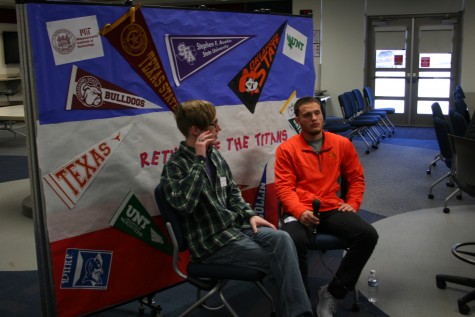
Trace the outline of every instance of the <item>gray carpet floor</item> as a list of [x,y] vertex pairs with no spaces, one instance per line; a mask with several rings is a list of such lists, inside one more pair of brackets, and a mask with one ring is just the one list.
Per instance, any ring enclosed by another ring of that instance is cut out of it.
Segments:
[[[456,299],[466,291],[461,287],[451,286],[444,290],[437,289],[435,285],[435,273],[455,273],[472,277],[475,267],[454,259],[450,252],[450,247],[453,243],[475,239],[472,227],[475,213],[475,199],[465,194],[462,200],[452,199],[449,203],[451,214],[442,214],[444,200],[454,189],[446,186],[444,182],[434,188],[434,199],[428,199],[427,195],[430,185],[437,179],[448,172],[447,167],[439,162],[433,169],[430,175],[426,174],[429,164],[438,152],[430,146],[403,146],[404,142],[392,142],[388,139],[382,141],[378,149],[365,154],[363,143],[355,139],[354,143],[364,167],[367,186],[362,208],[384,218],[374,223],[380,235],[380,241],[366,269],[375,268],[380,274],[380,300],[376,305],[391,316],[399,317],[414,316],[460,316],[457,312]],[[0,242],[0,271],[24,271],[37,270],[32,219],[22,216],[21,201],[29,194],[29,181],[24,179],[0,184]],[[0,155],[26,155],[26,140],[22,137],[1,134],[0,139]],[[360,291],[365,294],[366,272],[361,276]],[[13,304],[4,302],[0,299],[0,306]],[[118,317],[122,308],[118,307],[116,310]]]

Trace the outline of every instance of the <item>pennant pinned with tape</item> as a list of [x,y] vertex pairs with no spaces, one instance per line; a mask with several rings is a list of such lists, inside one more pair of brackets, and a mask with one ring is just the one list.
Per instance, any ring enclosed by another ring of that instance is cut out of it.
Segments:
[[279,28],[272,36],[265,45],[235,76],[228,85],[231,89],[239,98],[252,114],[254,113],[256,105],[261,94],[269,74],[276,55],[278,46],[281,40],[284,27],[286,23],[283,23]]

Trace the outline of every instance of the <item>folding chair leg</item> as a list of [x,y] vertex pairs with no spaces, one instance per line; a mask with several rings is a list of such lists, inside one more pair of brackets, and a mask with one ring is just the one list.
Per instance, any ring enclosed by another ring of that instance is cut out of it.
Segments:
[[186,311],[182,313],[179,317],[184,317],[191,313],[192,311],[200,306],[201,306],[207,309],[214,310],[222,308],[222,306],[216,307],[211,307],[204,305],[205,302],[214,295],[216,294],[220,294],[222,289],[228,281],[220,281],[217,285],[189,307]]

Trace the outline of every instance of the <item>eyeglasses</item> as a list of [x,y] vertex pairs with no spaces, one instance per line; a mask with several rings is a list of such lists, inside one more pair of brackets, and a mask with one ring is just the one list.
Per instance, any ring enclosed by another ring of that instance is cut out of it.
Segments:
[[216,121],[210,123],[209,126],[211,126],[216,129],[217,126],[219,125],[218,120],[214,120]]

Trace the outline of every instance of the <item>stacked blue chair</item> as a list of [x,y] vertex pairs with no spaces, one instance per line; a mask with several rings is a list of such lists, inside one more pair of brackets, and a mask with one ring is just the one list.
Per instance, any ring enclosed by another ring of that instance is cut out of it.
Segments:
[[352,92],[354,97],[356,101],[357,109],[358,116],[379,116],[381,120],[377,123],[381,130],[381,138],[385,138],[386,134],[385,127],[389,133],[389,137],[391,136],[392,132],[387,123],[386,124],[387,115],[386,111],[377,109],[373,110],[368,109],[367,105],[362,93],[359,89],[353,89]]
[[[375,98],[372,89],[368,86],[363,87],[363,91],[366,101],[367,106],[369,110],[375,110]],[[389,107],[385,107],[387,108],[377,108],[377,110],[381,110],[385,111],[387,115],[394,114],[396,112],[395,108]],[[387,122],[390,127],[393,134],[395,133],[395,127],[393,123],[389,118],[390,117],[385,117],[387,118]]]
[[[352,93],[345,93],[338,96],[338,98],[343,115],[346,121],[350,126],[353,131],[348,136],[351,140],[354,134],[360,135],[360,137],[366,145],[366,154],[369,154],[371,147],[378,149],[377,143],[373,139],[371,135],[367,133],[369,127],[373,127],[378,124],[379,119],[370,117],[357,119],[354,106],[352,100]],[[364,136],[364,134],[368,134],[372,140],[372,144],[370,145]]]
[[[433,119],[436,118],[441,119],[439,120],[445,121],[445,117],[443,113],[439,103],[438,102],[434,102],[431,106]],[[443,157],[442,153],[438,153],[434,158],[429,165],[429,166],[427,170],[427,174],[431,174],[431,170],[432,166],[436,166],[436,164],[439,160],[443,159]],[[439,146],[440,148],[440,143]]]

